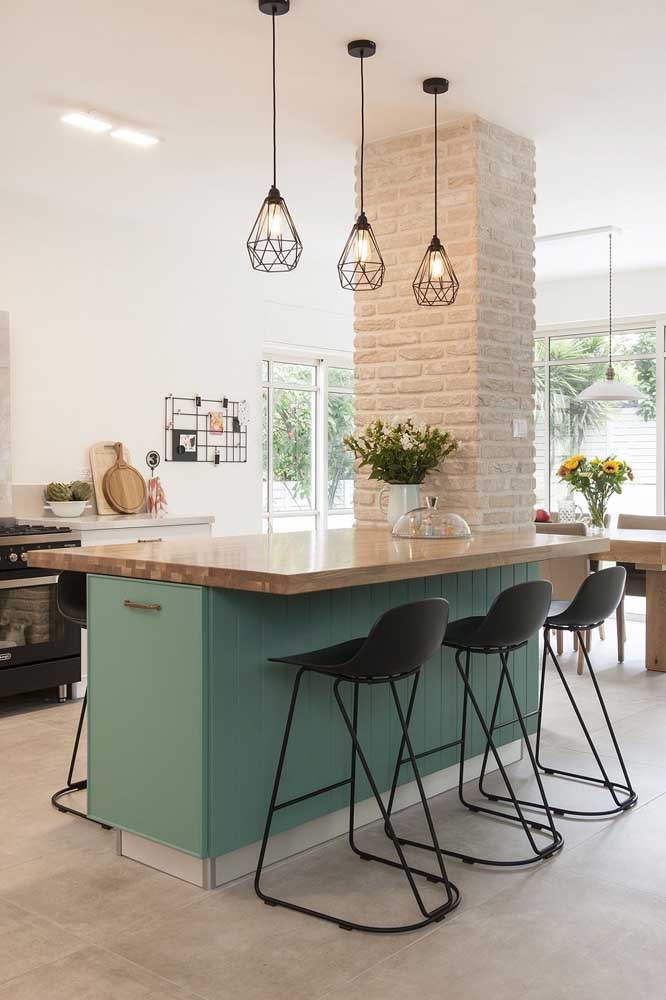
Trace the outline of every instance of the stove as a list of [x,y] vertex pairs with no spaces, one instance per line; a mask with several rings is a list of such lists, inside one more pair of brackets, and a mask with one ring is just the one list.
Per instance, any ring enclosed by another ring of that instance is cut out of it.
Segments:
[[80,533],[56,524],[36,525],[21,522],[15,518],[0,518],[0,697],[49,688],[60,688],[60,694],[80,678],[80,631],[60,616],[57,603],[57,588],[58,574],[51,570],[28,566],[28,554],[31,550],[81,546]]

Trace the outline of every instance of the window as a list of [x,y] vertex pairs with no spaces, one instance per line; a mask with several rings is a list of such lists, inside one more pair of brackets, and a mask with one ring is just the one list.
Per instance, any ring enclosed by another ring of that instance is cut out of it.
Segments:
[[338,358],[327,360],[280,355],[269,355],[262,363],[263,424],[262,450],[264,530],[291,531],[352,526],[353,520],[353,459],[343,446],[343,436],[352,432],[354,417],[353,372],[350,360]]
[[641,400],[606,403],[595,401],[581,402],[576,397],[588,385],[604,377],[608,362],[608,332],[588,324],[564,330],[539,331],[535,340],[534,363],[536,406],[536,426],[537,506],[556,511],[560,500],[566,495],[567,487],[557,479],[556,470],[564,459],[577,452],[602,456],[614,454],[627,460],[634,469],[635,481],[625,485],[622,496],[613,497],[609,506],[611,514],[622,512],[651,514],[664,512],[664,411],[665,319],[660,317],[648,323],[627,323],[613,335],[613,362],[618,378],[635,386],[642,394]]

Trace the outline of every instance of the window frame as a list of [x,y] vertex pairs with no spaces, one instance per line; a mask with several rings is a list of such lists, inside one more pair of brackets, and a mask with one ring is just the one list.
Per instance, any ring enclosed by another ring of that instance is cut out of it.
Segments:
[[[262,509],[262,527],[271,534],[275,519],[314,517],[316,530],[327,530],[330,518],[353,515],[353,507],[337,509],[331,513],[328,509],[328,402],[330,394],[354,395],[354,387],[329,387],[329,369],[341,368],[353,371],[353,355],[349,352],[336,352],[320,351],[311,353],[279,346],[266,345],[262,353],[261,372],[261,392],[267,391],[267,440],[268,444],[267,469],[267,509]],[[272,447],[273,431],[273,394],[274,389],[295,389],[313,392],[314,397],[313,466],[314,507],[310,510],[290,511],[274,511],[273,506],[273,451]],[[310,386],[300,383],[273,382],[272,377],[272,363],[302,364],[314,368],[314,383]],[[263,378],[264,363],[268,363],[268,379]],[[263,431],[263,407],[262,403],[262,435]],[[262,483],[263,479],[263,462],[262,458]]]
[[[656,360],[656,513],[663,515],[666,511],[666,459],[664,454],[666,439],[665,387],[666,373],[666,314],[653,314],[644,316],[613,319],[614,335],[655,328],[655,353],[623,355],[613,352],[613,361]],[[533,369],[544,367],[544,435],[546,458],[542,488],[547,510],[552,510],[551,484],[550,470],[551,466],[550,401],[550,370],[552,366],[571,364],[580,365],[593,365],[604,359],[597,356],[570,359],[550,359],[550,339],[573,338],[608,333],[608,321],[589,321],[578,323],[554,324],[537,326],[533,339],[543,341],[544,359],[532,363]]]

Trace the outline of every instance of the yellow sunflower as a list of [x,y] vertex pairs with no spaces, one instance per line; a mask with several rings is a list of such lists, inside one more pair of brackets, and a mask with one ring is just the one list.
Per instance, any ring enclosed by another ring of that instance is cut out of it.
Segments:
[[603,471],[607,474],[612,475],[616,475],[620,471],[621,463],[615,460],[606,460],[602,465]]
[[584,459],[584,455],[578,454],[573,456],[564,462],[564,468],[570,471],[574,471],[578,468],[580,464]]

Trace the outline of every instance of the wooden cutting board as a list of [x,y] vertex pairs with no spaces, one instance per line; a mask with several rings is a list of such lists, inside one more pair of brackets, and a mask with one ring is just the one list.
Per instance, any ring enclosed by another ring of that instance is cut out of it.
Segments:
[[125,514],[135,513],[142,509],[145,503],[146,495],[146,484],[140,472],[126,462],[122,443],[117,441],[114,445],[116,455],[116,459],[113,465],[105,474],[102,485],[104,495],[107,501],[118,513]]
[[[89,454],[98,515],[115,515],[120,512],[111,506],[104,495],[103,483],[106,473],[115,465],[117,457],[114,441],[101,441],[91,446]],[[129,465],[130,457],[128,449],[123,445],[123,458]]]

